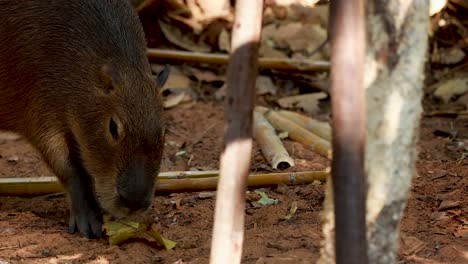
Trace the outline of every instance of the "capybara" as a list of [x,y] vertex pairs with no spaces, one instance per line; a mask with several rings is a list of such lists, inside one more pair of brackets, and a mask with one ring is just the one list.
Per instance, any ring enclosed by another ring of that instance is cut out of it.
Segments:
[[78,232],[85,237],[100,237],[104,212],[119,218],[140,213],[148,208],[152,202],[156,177],[159,171],[164,143],[165,127],[162,115],[162,102],[158,90],[166,82],[169,72],[168,66],[154,79],[146,54],[146,43],[143,30],[136,12],[127,0],[78,0],[74,1],[58,0],[0,0],[0,129],[13,131],[22,135],[41,153],[43,158],[60,180],[67,194],[70,209],[69,232]]

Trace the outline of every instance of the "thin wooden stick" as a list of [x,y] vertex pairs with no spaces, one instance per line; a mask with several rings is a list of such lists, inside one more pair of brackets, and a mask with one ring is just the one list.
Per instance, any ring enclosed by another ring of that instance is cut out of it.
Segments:
[[220,179],[218,184],[210,262],[212,264],[238,264],[241,260],[244,234],[245,194],[252,150],[252,120],[254,104],[258,59],[258,51],[261,33],[263,6],[263,0],[236,0],[235,17],[232,34],[230,63],[228,68],[227,83],[228,89],[226,99],[227,104],[226,113],[227,127],[225,137],[225,149],[221,156],[220,169]]
[[368,264],[366,233],[366,176],[364,168],[364,152],[367,134],[364,81],[365,44],[364,0],[353,1],[338,0],[330,2],[329,30],[331,38],[331,99],[332,103],[333,139],[332,179],[335,220],[335,255],[337,264]]
[[[178,51],[174,50],[152,49],[147,49],[147,55],[150,61],[156,61],[160,62],[163,60],[168,63],[182,63],[186,62],[197,63],[217,64],[226,65],[229,63],[229,56],[225,54],[213,54],[197,52]],[[276,58],[258,58],[258,67],[261,69],[272,69],[282,71],[297,72],[310,73],[324,71],[328,71],[330,66],[329,61],[313,61]]]
[[[63,192],[63,188],[56,177],[49,177],[13,178],[0,178],[0,196],[37,196],[46,195]],[[293,185],[300,184],[308,184],[317,181],[324,181],[329,177],[330,171],[305,171],[303,172],[271,173],[265,174],[251,174],[248,178],[248,186],[253,187],[270,186],[280,184],[289,184]],[[205,178],[164,178],[157,180],[156,187],[156,193],[181,192],[215,190],[219,179],[217,171],[212,171],[207,173]],[[183,173],[193,173],[189,171]]]

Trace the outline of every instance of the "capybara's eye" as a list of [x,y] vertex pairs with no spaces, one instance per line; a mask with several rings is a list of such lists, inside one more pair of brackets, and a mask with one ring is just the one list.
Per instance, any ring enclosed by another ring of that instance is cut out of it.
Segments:
[[114,139],[117,140],[119,136],[118,130],[118,126],[115,120],[113,119],[115,118],[111,118],[109,124],[109,131]]

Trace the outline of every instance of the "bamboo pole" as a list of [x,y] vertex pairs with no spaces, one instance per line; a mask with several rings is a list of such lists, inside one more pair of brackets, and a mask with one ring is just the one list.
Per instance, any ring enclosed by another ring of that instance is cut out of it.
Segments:
[[[226,54],[214,54],[198,52],[193,52],[158,49],[147,49],[147,55],[150,61],[161,61],[163,60],[168,63],[197,63],[216,64],[227,65],[229,62],[229,56]],[[329,61],[312,61],[291,59],[273,58],[258,58],[258,65],[259,69],[272,69],[280,71],[301,72],[306,73],[310,73],[324,71],[328,71],[330,66]]]
[[253,124],[254,138],[258,144],[265,158],[269,162],[273,169],[286,169],[294,165],[294,161],[291,157],[283,145],[275,130],[271,125],[265,118],[261,112],[254,111],[254,120]]
[[244,235],[244,219],[247,182],[252,150],[252,122],[255,94],[255,87],[258,68],[258,51],[261,35],[261,30],[263,7],[263,0],[237,0],[235,6],[235,18],[233,27],[227,80],[226,113],[226,120],[225,147],[220,160],[220,178],[218,185],[210,260],[210,264],[236,264],[241,263]]
[[159,179],[175,179],[196,178],[218,177],[220,171],[216,170],[211,170],[213,171],[175,171],[163,172],[159,173],[158,178]]
[[288,132],[289,136],[292,140],[296,141],[305,145],[311,150],[328,158],[331,158],[332,154],[332,150],[330,142],[320,137],[309,131],[305,128],[286,118],[275,111],[267,111],[264,115],[273,126],[274,127],[279,130]]
[[331,126],[326,122],[319,121],[310,117],[302,115],[302,114],[290,111],[284,110],[279,110],[278,113],[282,115],[297,124],[302,126],[311,132],[330,142],[331,142],[332,136]]
[[[272,173],[267,174],[251,175],[247,178],[247,187],[253,187],[268,186],[282,184],[308,184],[318,180],[319,181],[325,181],[329,175],[330,171],[307,171],[305,172]],[[219,179],[217,176],[212,178],[183,179],[171,180],[160,180],[158,183],[157,192],[175,192],[215,190]]]
[[368,264],[366,232],[366,175],[364,167],[364,154],[367,133],[365,91],[364,87],[365,43],[364,0],[351,1],[339,0],[331,2],[330,7],[329,26],[331,49],[331,60],[332,64],[330,82],[333,130],[333,140],[332,179],[335,222],[335,255],[337,264]]
[[[56,177],[52,177],[12,178],[0,178],[0,196],[37,196],[63,192],[64,190],[62,186]],[[258,187],[275,185],[280,184],[288,184],[292,185],[307,184],[317,181],[326,181],[330,173],[329,171],[305,171],[301,172],[272,173],[264,174],[250,174],[247,181],[248,187]],[[217,171],[211,171],[206,174],[207,177],[201,178],[169,178],[165,177],[157,180],[156,185],[156,193],[202,191],[215,190],[219,179]],[[166,174],[172,174],[171,171]],[[182,172],[190,174],[191,172]],[[194,175],[197,177],[201,175]]]

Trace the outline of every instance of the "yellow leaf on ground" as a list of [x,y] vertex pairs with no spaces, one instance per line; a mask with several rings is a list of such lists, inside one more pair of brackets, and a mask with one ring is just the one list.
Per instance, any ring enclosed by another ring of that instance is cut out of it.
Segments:
[[443,100],[443,102],[447,103],[448,102],[454,97],[461,95],[468,92],[468,78],[452,78],[454,79],[445,80],[438,84],[436,89],[434,92],[434,96]]
[[149,226],[145,224],[133,221],[127,220],[121,220],[117,221],[110,221],[106,222],[103,226],[106,233],[109,237],[109,245],[117,245],[132,238],[141,238],[145,239],[149,241],[153,241],[169,250],[176,246],[175,242],[165,238],[157,231],[154,225]]

